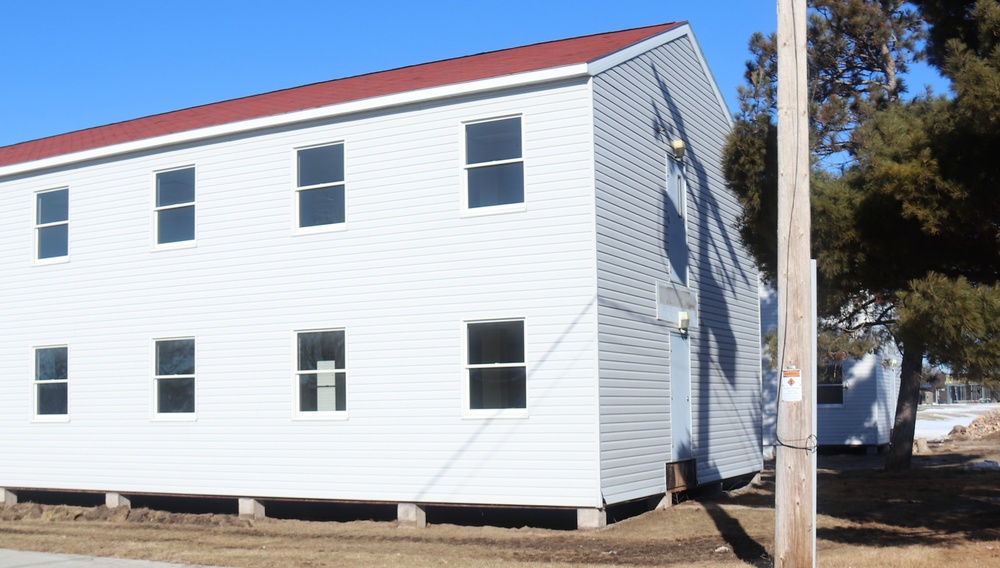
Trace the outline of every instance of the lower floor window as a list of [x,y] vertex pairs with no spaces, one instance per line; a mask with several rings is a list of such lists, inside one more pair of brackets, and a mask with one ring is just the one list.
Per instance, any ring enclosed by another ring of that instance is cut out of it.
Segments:
[[298,411],[303,412],[329,412],[346,410],[346,368],[345,335],[344,330],[297,332],[297,369]]
[[163,414],[191,413],[195,412],[195,340],[191,338],[155,340],[155,368],[156,412]]
[[473,410],[486,409],[526,409],[526,374],[523,320],[504,320],[500,321],[473,322],[467,323],[467,373],[469,400],[469,408]]
[[64,346],[35,348],[35,369],[36,415],[66,415],[68,411],[68,348]]

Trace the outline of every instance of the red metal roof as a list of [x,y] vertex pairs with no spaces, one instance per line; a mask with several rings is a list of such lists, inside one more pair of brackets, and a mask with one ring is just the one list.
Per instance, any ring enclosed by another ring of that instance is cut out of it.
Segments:
[[179,110],[20,143],[0,148],[0,167],[128,142],[245,120],[270,116],[385,95],[593,61],[682,24],[676,22],[536,44],[323,82]]

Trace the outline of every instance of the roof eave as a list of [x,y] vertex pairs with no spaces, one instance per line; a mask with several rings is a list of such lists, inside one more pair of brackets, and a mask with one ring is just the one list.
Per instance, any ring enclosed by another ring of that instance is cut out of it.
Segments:
[[591,64],[579,63],[569,65],[428,88],[357,100],[304,110],[234,122],[132,141],[0,167],[0,178],[17,175],[127,154],[194,142],[199,142],[218,137],[242,134],[258,130],[285,126],[304,122],[327,119],[357,113],[507,89],[591,76]]

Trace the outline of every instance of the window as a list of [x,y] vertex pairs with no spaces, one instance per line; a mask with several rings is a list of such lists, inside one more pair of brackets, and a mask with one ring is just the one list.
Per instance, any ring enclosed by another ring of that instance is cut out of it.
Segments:
[[516,117],[465,124],[466,160],[467,208],[471,209],[524,203],[524,166],[522,156],[521,117]]
[[193,413],[195,409],[195,340],[191,338],[155,340],[155,372],[156,410],[157,414],[170,414]]
[[299,412],[330,412],[346,410],[346,377],[345,334],[344,330],[331,330],[327,331],[300,332],[297,335],[297,382],[299,399],[298,408]]
[[64,346],[35,348],[35,372],[34,376],[36,401],[36,415],[41,416],[64,415],[68,414],[68,348]]
[[843,404],[844,389],[843,384],[843,365],[841,360],[830,360],[825,363],[820,363],[817,370],[817,404]]
[[523,319],[505,321],[471,322],[467,324],[467,366],[469,410],[493,409],[526,409],[526,375]]
[[36,194],[36,221],[35,225],[36,259],[40,261],[65,259],[68,255],[68,233],[69,229],[68,214],[68,188],[41,192]]
[[195,240],[195,167],[189,167],[156,173],[155,209],[156,245],[167,245],[175,243],[183,243]]
[[297,150],[297,184],[296,189],[298,217],[298,225],[299,229],[318,228],[345,223],[344,144],[341,143]]

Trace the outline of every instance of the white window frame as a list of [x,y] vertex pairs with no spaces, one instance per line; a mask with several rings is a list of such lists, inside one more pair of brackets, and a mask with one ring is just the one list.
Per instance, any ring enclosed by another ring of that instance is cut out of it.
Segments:
[[[67,344],[49,344],[45,345],[34,346],[31,351],[32,385],[32,413],[33,421],[40,422],[68,422],[70,410],[69,381],[70,372],[69,365],[69,348]],[[39,350],[50,349],[60,349],[58,348],[66,349],[67,353],[67,379],[45,380],[39,380],[38,376],[37,359]],[[39,397],[39,385],[63,384],[66,385],[67,411],[63,414],[40,414],[38,411]]]
[[[32,257],[35,265],[43,265],[65,263],[69,261],[69,246],[70,242],[69,227],[69,208],[70,192],[68,186],[60,187],[37,191],[33,195],[34,200],[33,205],[33,250]],[[46,223],[39,223],[38,216],[39,212],[38,208],[39,196],[43,194],[56,192],[59,191],[67,191],[67,212],[66,219],[62,221]],[[67,251],[66,255],[44,258],[40,258],[39,254],[40,240],[39,235],[42,229],[64,225],[67,227],[66,246]]]
[[[194,163],[181,166],[159,169],[152,172],[152,194],[153,226],[152,241],[154,250],[174,250],[195,247],[197,242],[198,209],[197,204],[199,191],[198,174],[199,169]],[[158,182],[158,176],[162,174],[191,168],[194,172],[194,201],[161,206],[157,206]],[[160,212],[169,210],[185,208],[190,207],[194,210],[193,237],[187,240],[164,243],[159,243],[159,234]]]
[[[347,180],[348,148],[345,140],[334,141],[295,147],[292,152],[292,185],[294,189],[292,225],[294,234],[301,235],[345,231],[347,230]],[[344,180],[339,182],[317,184],[305,186],[299,186],[299,164],[298,157],[300,151],[336,145],[342,146],[344,155]],[[340,223],[333,223],[304,227],[300,226],[300,197],[302,192],[317,189],[328,188],[342,186],[344,195],[344,221]]]
[[[466,120],[461,123],[461,164],[462,180],[461,213],[462,217],[472,217],[525,211],[527,207],[528,194],[525,134],[525,118],[523,114],[516,113],[512,114]],[[469,170],[478,168],[509,164],[519,162],[523,164],[523,192],[522,202],[480,207],[469,207]],[[467,127],[471,125],[504,120],[520,118],[521,157],[517,158],[472,164],[468,164],[467,147]]]
[[[522,316],[511,317],[481,317],[465,319],[461,322],[461,371],[463,396],[462,403],[462,419],[492,419],[496,418],[513,419],[529,418],[530,398],[528,363],[528,340],[529,332],[527,318]],[[469,355],[469,326],[474,324],[512,322],[521,321],[523,325],[524,361],[520,363],[480,364],[470,364],[468,359]],[[471,381],[470,370],[481,368],[513,368],[522,366],[525,370],[525,408],[471,409]]]
[[292,389],[293,419],[306,421],[345,420],[349,419],[349,411],[351,407],[350,394],[352,389],[348,388],[350,372],[345,363],[343,367],[335,369],[335,373],[343,373],[345,377],[344,384],[345,410],[321,411],[304,411],[300,409],[300,379],[301,375],[317,374],[317,370],[299,370],[298,338],[302,333],[344,332],[344,342],[345,360],[350,338],[345,327],[325,327],[320,328],[298,329],[292,332],[292,374],[293,378]]
[[[153,421],[193,421],[197,419],[198,403],[198,382],[197,378],[198,342],[195,335],[178,335],[153,338],[150,343],[152,354],[151,360],[152,364],[151,374],[152,378],[152,387],[151,406]],[[164,341],[176,341],[179,340],[190,340],[194,342],[195,348],[195,369],[193,374],[164,375],[157,375],[157,343]],[[194,412],[159,412],[159,381],[164,380],[176,380],[179,379],[194,379]]]

